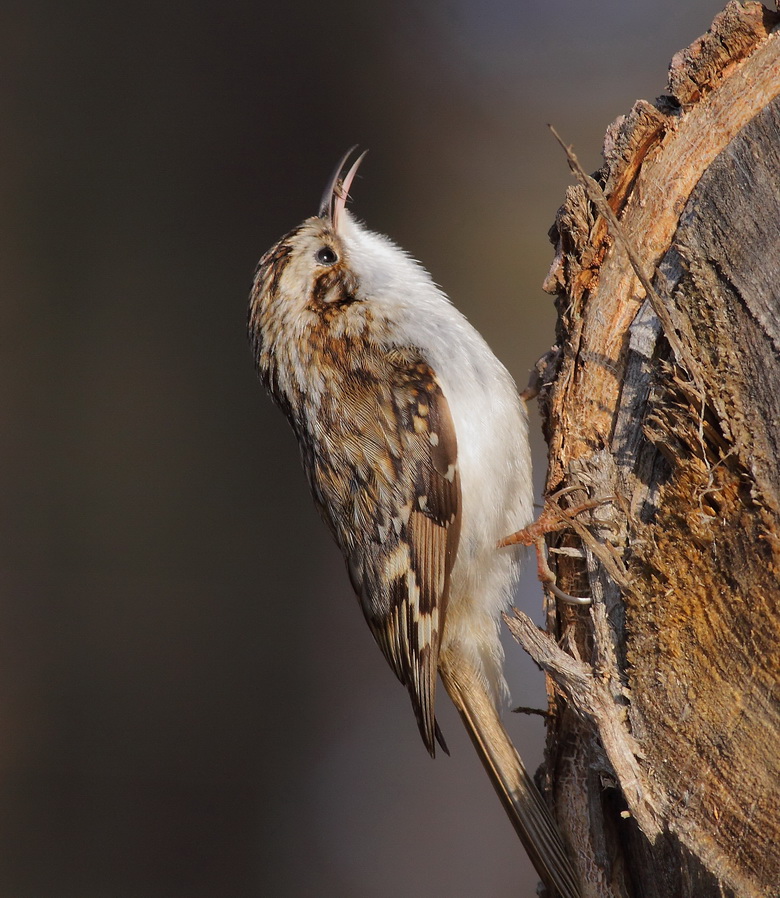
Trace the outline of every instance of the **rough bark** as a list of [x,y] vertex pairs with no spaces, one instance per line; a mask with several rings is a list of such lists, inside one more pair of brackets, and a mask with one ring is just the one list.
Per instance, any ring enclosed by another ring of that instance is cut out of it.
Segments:
[[560,588],[593,597],[590,608],[550,606],[547,624],[557,643],[519,614],[509,622],[517,638],[548,673],[553,711],[545,773],[555,806],[583,876],[586,896],[641,896],[645,898],[780,895],[780,421],[780,51],[779,16],[756,3],[731,3],[716,18],[709,32],[672,60],[667,95],[652,104],[641,101],[608,129],[598,181],[666,310],[666,331],[614,235],[581,186],[571,187],[550,234],[557,252],[546,287],[558,297],[558,344],[547,360],[540,401],[550,450],[547,493],[577,487],[558,501],[563,506],[600,499],[598,507],[574,516],[563,533],[549,539]]

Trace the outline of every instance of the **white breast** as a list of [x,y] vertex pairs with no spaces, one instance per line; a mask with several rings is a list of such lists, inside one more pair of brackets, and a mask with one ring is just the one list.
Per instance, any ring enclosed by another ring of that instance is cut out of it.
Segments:
[[462,523],[460,545],[451,580],[450,600],[442,647],[456,641],[479,662],[487,681],[498,695],[505,690],[501,669],[502,652],[498,636],[500,613],[510,602],[518,571],[517,551],[496,549],[497,541],[532,521],[532,481],[526,412],[511,377],[476,330],[433,283],[428,272],[388,239],[368,231],[348,216],[342,226],[345,248],[355,247],[350,262],[356,272],[374,315],[384,318],[396,344],[418,347],[437,375],[450,407],[458,441],[458,459],[462,496]]

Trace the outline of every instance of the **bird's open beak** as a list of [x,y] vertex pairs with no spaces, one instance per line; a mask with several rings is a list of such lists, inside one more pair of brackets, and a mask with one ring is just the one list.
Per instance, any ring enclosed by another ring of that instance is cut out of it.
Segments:
[[359,167],[368,150],[363,151],[344,174],[347,164],[357,149],[357,146],[352,146],[346,153],[339,162],[324,192],[320,206],[319,214],[321,218],[326,218],[330,220],[334,230],[338,231],[340,216],[345,208],[349,190]]

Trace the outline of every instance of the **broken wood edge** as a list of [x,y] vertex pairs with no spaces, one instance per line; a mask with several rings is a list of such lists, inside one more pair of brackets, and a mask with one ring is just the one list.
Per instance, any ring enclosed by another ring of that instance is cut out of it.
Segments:
[[[727,68],[729,77],[692,107],[666,111],[640,101],[628,116],[613,123],[626,138],[611,137],[611,146],[618,156],[608,156],[600,176],[611,207],[621,209],[623,230],[634,247],[640,246],[645,274],[650,278],[671,244],[684,205],[705,169],[746,124],[780,92],[780,34],[760,30],[758,11],[764,8],[754,2],[742,7],[733,1],[718,18],[731,22],[736,15],[746,18],[756,29],[748,33],[757,41],[750,54],[741,46],[739,61],[718,71],[722,78]],[[594,407],[613,408],[620,381],[619,370],[624,348],[621,339],[645,298],[645,292],[622,252],[609,251],[614,240],[604,219],[594,210],[582,187],[569,188],[567,201],[555,220],[556,255],[544,287],[559,296],[559,310],[566,322],[567,351],[560,354],[553,390],[565,391],[575,375],[593,379],[588,366],[579,365],[580,356],[597,353],[617,371],[610,387],[598,382],[579,384],[584,393],[592,395]],[[547,491],[551,493],[564,485],[567,462],[589,449],[579,421],[572,420],[550,431]],[[679,332],[680,323],[670,305],[671,324],[683,343],[681,362],[694,365],[695,353]],[[609,436],[610,422],[603,413],[589,420],[589,427]],[[604,324],[592,328],[589,299],[600,293],[598,313]],[[646,153],[634,174],[625,157],[640,146]],[[582,331],[599,336],[597,343],[582,342]],[[652,213],[660,207],[670,210],[664,217]],[[571,221],[580,225],[572,231]],[[629,304],[622,297],[634,297]]]
[[[654,839],[662,832],[662,809],[653,798],[652,791],[637,762],[637,745],[626,727],[626,702],[616,701],[613,687],[611,659],[605,658],[605,663],[595,668],[577,659],[557,646],[547,633],[536,626],[525,613],[513,607],[512,616],[504,613],[504,620],[515,639],[552,680],[578,714],[588,719],[597,729],[610,764],[612,773],[620,783],[631,812],[648,838]],[[610,644],[609,627],[603,605],[599,603],[591,608],[594,630],[601,633],[600,643],[603,647]],[[595,675],[598,669],[602,676]]]
[[[682,210],[704,171],[750,120],[780,93],[780,56],[775,16],[756,3],[730,3],[716,18],[709,33],[674,58],[670,72],[670,94],[655,105],[642,101],[609,128],[605,142],[605,166],[597,176],[611,210],[618,212],[630,245],[641,246],[645,278],[653,278],[662,301],[667,300],[656,268],[672,244]],[[605,479],[592,475],[608,453],[611,435],[607,418],[586,430],[566,414],[566,397],[575,382],[579,395],[588,395],[589,359],[598,356],[600,365],[613,367],[615,375],[610,391],[592,390],[593,405],[608,408],[610,398],[626,424],[633,398],[613,395],[621,388],[628,347],[614,336],[628,334],[634,348],[644,342],[656,350],[662,328],[638,276],[625,265],[625,254],[615,247],[615,234],[581,185],[570,189],[552,231],[557,253],[544,287],[557,294],[560,318],[558,345],[547,361],[555,380],[546,371],[542,385],[542,415],[550,452],[547,494],[573,485],[607,494]],[[520,613],[506,619],[511,632],[549,676],[551,705],[564,713],[555,696],[562,695],[579,717],[581,742],[595,727],[613,775],[620,785],[629,811],[651,843],[669,827],[664,801],[642,769],[627,710],[630,699],[624,677],[624,663],[615,650],[620,641],[620,605],[631,589],[622,560],[626,527],[620,521],[637,509],[614,508],[602,521],[592,520],[595,532],[576,521],[571,527],[586,554],[586,571],[595,599],[590,615],[548,606],[548,627],[552,633],[562,626],[568,654]],[[694,353],[672,303],[668,302],[669,318],[663,325],[683,370]],[[568,815],[582,814],[587,801],[571,799]],[[549,729],[548,758],[560,732],[560,722]],[[586,640],[571,635],[588,619],[590,633]],[[619,894],[604,882],[592,894]],[[597,294],[601,326],[590,317]],[[669,209],[669,214],[659,218],[646,210]],[[722,38],[729,28],[738,45]],[[572,768],[575,747],[569,751],[568,771]],[[694,374],[692,386],[697,393],[701,382]],[[562,413],[554,420],[548,412],[552,407]],[[582,408],[572,404],[573,414],[582,416]],[[613,534],[599,532],[611,525]],[[587,760],[598,756],[595,746]],[[570,819],[566,829],[577,828]]]

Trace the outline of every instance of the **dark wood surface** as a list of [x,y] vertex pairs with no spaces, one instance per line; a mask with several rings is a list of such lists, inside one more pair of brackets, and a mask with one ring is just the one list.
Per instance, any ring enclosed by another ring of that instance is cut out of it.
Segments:
[[519,617],[510,625],[521,642],[550,674],[557,716],[550,732],[547,773],[556,807],[586,882],[587,896],[770,896],[780,894],[780,584],[780,35],[771,32],[779,18],[756,3],[729,4],[706,35],[673,59],[667,96],[653,104],[641,102],[608,130],[604,166],[597,178],[669,313],[674,334],[666,335],[615,236],[579,186],[571,188],[552,231],[557,253],[547,284],[559,306],[558,344],[541,402],[550,452],[548,491],[580,487],[560,501],[565,506],[596,498],[602,505],[578,516],[554,545],[570,551],[553,555],[561,588],[575,595],[590,590],[593,607],[551,609],[548,621],[561,649]]

